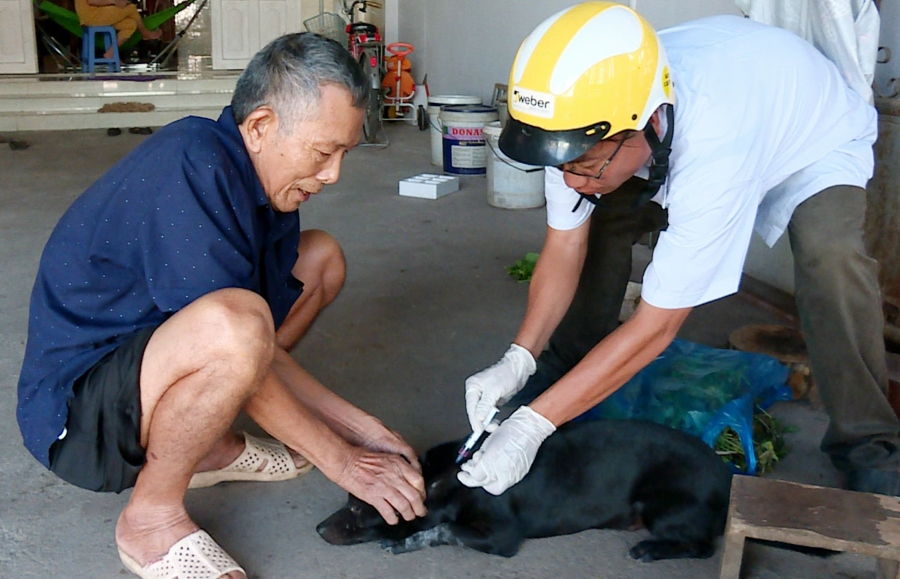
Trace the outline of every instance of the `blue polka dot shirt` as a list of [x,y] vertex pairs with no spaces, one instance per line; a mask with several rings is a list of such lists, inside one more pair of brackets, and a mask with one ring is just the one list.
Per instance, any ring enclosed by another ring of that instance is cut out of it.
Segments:
[[302,284],[292,276],[300,233],[299,214],[274,212],[264,194],[229,106],[216,121],[188,116],[159,130],[109,170],[74,202],[56,225],[43,252],[31,298],[27,346],[18,388],[17,417],[26,447],[40,462],[49,467],[49,449],[64,430],[74,381],[137,330],[156,325],[205,294],[222,288],[244,288],[260,294],[270,306],[277,328],[302,291]]

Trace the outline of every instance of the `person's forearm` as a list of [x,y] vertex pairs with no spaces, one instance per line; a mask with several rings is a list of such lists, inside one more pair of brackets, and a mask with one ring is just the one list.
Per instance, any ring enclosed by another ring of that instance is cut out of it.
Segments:
[[653,360],[671,343],[691,309],[663,310],[641,303],[633,316],[590,351],[581,362],[549,389],[530,404],[531,408],[558,426],[576,417],[605,399]]
[[559,232],[548,228],[547,237],[531,279],[526,313],[515,339],[515,343],[529,350],[536,359],[565,314],[575,294],[587,249],[586,237],[588,224],[585,224],[580,232]]
[[376,419],[344,399],[327,388],[295,362],[286,351],[279,348],[272,368],[280,377],[298,400],[332,430],[354,444],[362,444],[366,435],[372,432]]
[[[378,421],[327,390],[294,362],[284,350],[276,348],[275,359],[259,389],[250,396],[244,408],[248,416],[274,437],[309,460],[330,480],[352,494],[374,506],[389,524],[394,524],[401,517],[408,521],[425,514],[425,489],[420,466],[414,452],[402,442],[382,435],[386,430]],[[373,433],[378,437],[381,430],[380,448],[371,448],[354,440]]]
[[313,412],[298,400],[277,374],[270,372],[260,389],[249,399],[245,407],[246,414],[268,433],[308,459],[330,479],[336,481],[346,470],[351,454],[351,445],[327,425]]

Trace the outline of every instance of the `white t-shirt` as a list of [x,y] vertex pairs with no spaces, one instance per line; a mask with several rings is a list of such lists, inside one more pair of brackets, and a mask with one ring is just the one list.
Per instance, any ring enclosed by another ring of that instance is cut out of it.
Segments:
[[[675,92],[675,130],[667,182],[653,200],[668,209],[668,228],[661,233],[643,280],[642,299],[660,308],[692,307],[735,293],[738,288],[753,229],[771,246],[782,235],[796,206],[816,193],[834,185],[865,186],[874,169],[873,144],[877,135],[877,111],[846,85],[835,66],[808,43],[792,33],[734,16],[715,16],[659,32],[670,62]],[[584,201],[576,212],[572,211],[580,196],[565,184],[560,170],[548,167],[545,174],[548,226],[561,230],[574,229],[590,217],[595,205]]]

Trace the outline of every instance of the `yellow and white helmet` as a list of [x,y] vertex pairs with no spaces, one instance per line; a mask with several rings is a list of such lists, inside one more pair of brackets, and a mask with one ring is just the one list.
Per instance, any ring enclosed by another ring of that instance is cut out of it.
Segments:
[[499,145],[503,153],[515,160],[531,165],[558,165],[578,158],[601,140],[625,130],[643,130],[656,108],[665,103],[674,104],[674,98],[665,51],[657,35],[645,19],[628,7],[614,2],[593,1],[582,3],[558,12],[540,24],[521,44],[510,72],[508,101],[509,119],[500,137]]

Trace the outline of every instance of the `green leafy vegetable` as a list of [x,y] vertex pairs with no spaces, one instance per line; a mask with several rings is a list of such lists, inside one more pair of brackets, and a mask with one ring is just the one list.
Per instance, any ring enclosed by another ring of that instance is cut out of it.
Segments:
[[539,253],[530,252],[525,255],[525,257],[516,261],[513,265],[506,268],[508,274],[521,283],[525,283],[529,282],[532,276],[534,268],[539,256]]
[[[754,413],[753,430],[753,444],[757,462],[757,476],[771,471],[779,460],[788,454],[789,450],[784,438],[784,433],[795,432],[796,428],[783,426],[779,421],[764,410],[758,407]],[[725,428],[715,443],[714,448],[724,461],[731,463],[742,470],[746,470],[746,457],[740,440],[736,432],[730,428]]]

